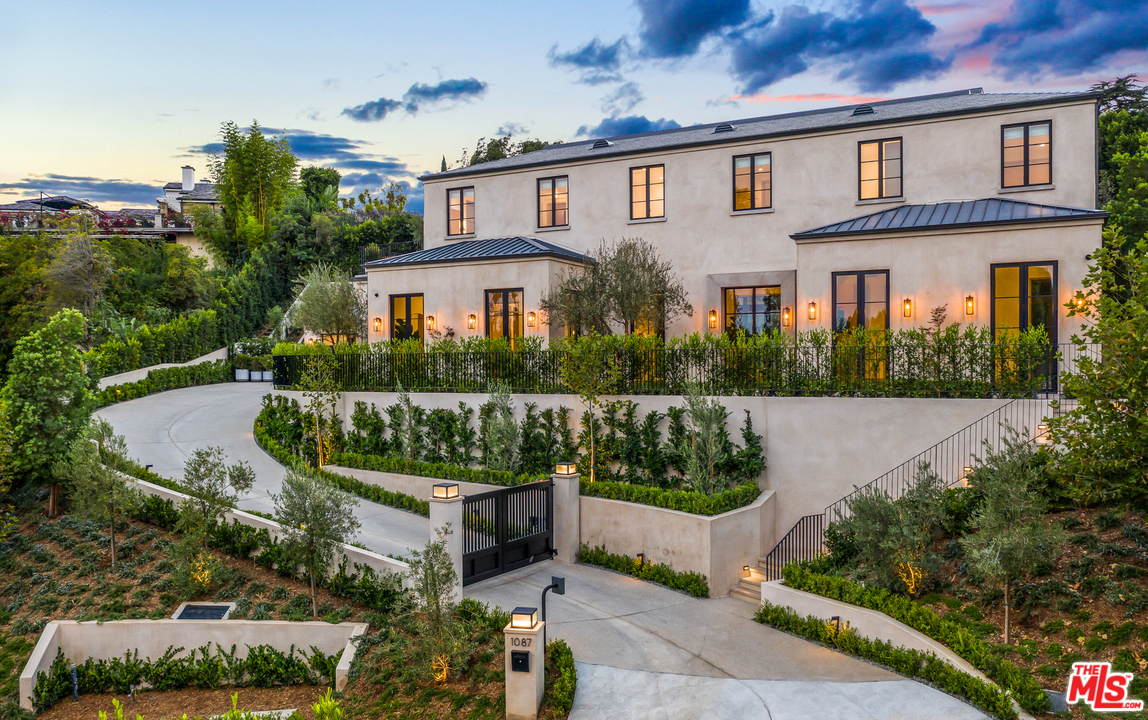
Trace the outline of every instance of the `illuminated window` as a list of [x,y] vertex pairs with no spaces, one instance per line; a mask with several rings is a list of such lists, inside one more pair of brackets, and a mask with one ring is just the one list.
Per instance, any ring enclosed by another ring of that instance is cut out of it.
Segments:
[[538,228],[567,226],[569,222],[568,215],[568,177],[543,178],[538,180]]
[[396,340],[416,339],[421,342],[423,338],[423,319],[424,306],[422,294],[404,294],[402,295],[391,295],[392,321],[391,339]]
[[665,216],[664,197],[664,166],[659,164],[654,166],[631,168],[631,219],[637,219],[660,218]]
[[491,338],[500,337],[511,339],[523,336],[523,288],[486,290],[486,335]]
[[734,187],[733,208],[735,211],[771,208],[772,204],[771,187],[771,153],[734,157]]
[[992,265],[993,291],[992,323],[995,338],[999,341],[1007,341],[1008,336],[1033,327],[1043,327],[1052,341],[1056,343],[1057,329],[1056,275],[1057,268],[1055,262]]
[[1006,126],[1002,128],[1002,187],[1006,188],[1048,184],[1052,183],[1051,172],[1051,121],[1044,121],[1019,125]]
[[780,286],[725,288],[723,292],[724,300],[725,332],[733,338],[740,330],[749,335],[754,335],[772,332],[780,329]]
[[885,198],[894,198],[903,196],[902,179],[902,142],[900,138],[859,143],[860,158],[859,173],[859,199],[863,200]]
[[475,192],[473,187],[448,189],[448,236],[471,234],[475,232]]
[[862,327],[873,330],[885,330],[889,327],[888,280],[888,271],[867,271],[861,272],[833,273],[833,300],[834,304],[833,327],[835,332],[845,332],[853,328]]

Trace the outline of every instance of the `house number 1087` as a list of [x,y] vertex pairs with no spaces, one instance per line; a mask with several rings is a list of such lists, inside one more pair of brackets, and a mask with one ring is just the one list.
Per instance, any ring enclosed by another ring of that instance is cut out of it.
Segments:
[[519,647],[531,647],[532,638],[512,637],[511,640],[512,646]]

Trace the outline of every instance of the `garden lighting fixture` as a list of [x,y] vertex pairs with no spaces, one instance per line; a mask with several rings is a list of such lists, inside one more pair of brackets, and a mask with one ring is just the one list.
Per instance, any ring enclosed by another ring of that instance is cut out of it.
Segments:
[[537,624],[537,609],[532,607],[516,607],[512,612],[511,627],[517,629],[533,629]]
[[439,483],[432,486],[433,499],[450,499],[458,497],[459,493],[459,487],[457,483]]
[[562,475],[572,475],[577,474],[577,467],[575,463],[569,462],[556,464],[555,474]]

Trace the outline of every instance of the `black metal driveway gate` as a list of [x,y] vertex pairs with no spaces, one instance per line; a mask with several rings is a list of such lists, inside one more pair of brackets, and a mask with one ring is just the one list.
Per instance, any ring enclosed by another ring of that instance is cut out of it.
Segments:
[[510,571],[537,561],[551,558],[553,554],[553,491],[551,479],[520,486],[500,489],[464,498],[463,506],[463,586]]

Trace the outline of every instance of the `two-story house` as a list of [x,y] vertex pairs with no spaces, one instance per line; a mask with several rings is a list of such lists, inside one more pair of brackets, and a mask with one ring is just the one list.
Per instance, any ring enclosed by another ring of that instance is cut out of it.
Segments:
[[369,340],[413,336],[449,326],[458,334],[561,336],[563,329],[546,326],[538,301],[604,240],[639,236],[654,244],[683,280],[696,312],[665,327],[667,336],[741,328],[752,333],[857,326],[892,328],[924,325],[932,308],[947,305],[948,319],[1003,329],[1043,325],[1055,341],[1066,341],[1077,326],[1063,308],[1080,288],[1090,253],[1100,245],[1105,213],[1097,211],[1097,95],[1092,93],[988,93],[972,90],[845,106],[551,146],[529,154],[425,176],[425,250],[368,263]]

